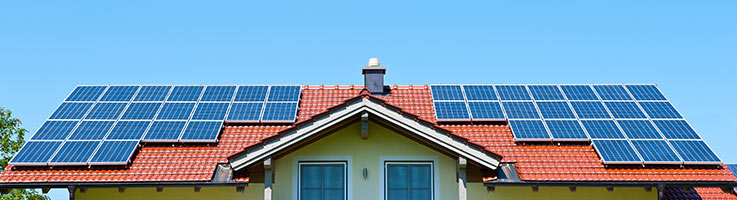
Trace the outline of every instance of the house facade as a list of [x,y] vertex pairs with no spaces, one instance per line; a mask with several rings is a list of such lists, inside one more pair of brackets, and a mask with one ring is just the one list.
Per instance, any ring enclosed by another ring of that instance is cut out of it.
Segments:
[[[386,69],[373,59],[363,70],[365,86],[343,85],[330,86],[318,85],[300,86],[293,120],[264,121],[267,107],[255,112],[258,120],[221,120],[213,140],[203,139],[186,140],[190,128],[183,128],[177,140],[160,142],[145,135],[152,134],[156,125],[148,125],[135,148],[124,163],[94,164],[98,156],[84,157],[85,163],[55,162],[64,149],[64,144],[79,141],[72,139],[90,116],[114,86],[105,86],[100,95],[61,143],[61,147],[39,164],[24,160],[23,152],[33,148],[28,144],[0,175],[0,187],[4,193],[13,188],[68,188],[71,199],[257,199],[296,200],[319,199],[371,200],[418,199],[428,200],[467,199],[737,199],[734,189],[737,179],[726,164],[719,162],[689,164],[684,153],[677,154],[681,163],[611,163],[591,140],[559,141],[526,141],[520,136],[521,130],[512,128],[508,120],[471,121],[457,120],[443,120],[439,113],[437,93],[429,85],[387,86],[383,80]],[[133,134],[134,130],[117,132],[115,127],[121,125],[146,86],[126,86],[135,88],[125,107],[114,118],[93,154],[101,152],[114,133]],[[240,86],[233,86],[225,116],[246,115],[249,109],[236,109],[236,104],[243,106],[254,103],[248,99],[238,103]],[[207,120],[196,121],[198,109],[217,102],[198,97],[187,115],[186,126]],[[187,101],[170,101],[170,97],[151,109],[159,109],[150,121],[155,123],[167,105]],[[53,138],[33,139],[31,141],[53,143]],[[211,86],[202,86],[201,96],[205,96]],[[290,115],[288,108],[274,113]],[[65,103],[82,103],[68,98]],[[149,99],[141,102],[153,104],[158,102]],[[289,99],[272,102],[288,104]],[[178,120],[167,119],[158,121],[174,122]],[[75,121],[50,119],[50,121]]]

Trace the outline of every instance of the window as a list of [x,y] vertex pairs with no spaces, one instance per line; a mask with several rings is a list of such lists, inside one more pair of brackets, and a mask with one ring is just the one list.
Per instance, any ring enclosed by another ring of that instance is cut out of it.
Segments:
[[433,194],[433,166],[432,162],[386,162],[385,165],[385,200],[430,200],[434,199]]
[[346,183],[346,162],[299,162],[299,193],[298,195],[300,200],[347,200]]

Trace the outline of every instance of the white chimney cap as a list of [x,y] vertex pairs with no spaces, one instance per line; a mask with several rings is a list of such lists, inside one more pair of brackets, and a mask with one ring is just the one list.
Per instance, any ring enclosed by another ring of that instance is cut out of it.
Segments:
[[370,58],[369,61],[368,66],[379,66],[379,62],[378,58]]

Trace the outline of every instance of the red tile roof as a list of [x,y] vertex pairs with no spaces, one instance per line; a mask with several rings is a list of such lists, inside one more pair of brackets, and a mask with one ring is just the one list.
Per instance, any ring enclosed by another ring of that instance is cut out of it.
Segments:
[[[640,166],[618,167],[608,167],[602,164],[593,148],[587,144],[518,144],[514,142],[510,128],[506,125],[472,124],[458,125],[436,124],[429,86],[396,86],[391,87],[391,95],[379,98],[409,113],[416,115],[421,119],[437,125],[451,132],[504,157],[502,162],[515,163],[522,179],[528,181],[737,181],[730,171],[726,169],[690,167],[685,168],[671,167],[652,167],[644,168]],[[133,160],[131,166],[124,168],[96,169],[41,168],[29,169],[15,169],[10,165],[0,176],[0,182],[147,182],[178,181],[210,181],[218,163],[226,163],[228,157],[240,152],[246,147],[259,143],[262,139],[275,135],[280,131],[291,127],[291,125],[254,125],[227,125],[221,134],[219,143],[212,146],[172,146],[150,145],[143,146]],[[363,86],[304,86],[300,103],[298,121],[303,121],[359,94]]]

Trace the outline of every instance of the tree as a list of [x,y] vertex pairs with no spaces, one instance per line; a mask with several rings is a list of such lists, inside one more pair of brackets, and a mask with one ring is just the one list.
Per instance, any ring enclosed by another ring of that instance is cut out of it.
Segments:
[[[0,130],[1,134],[0,143],[0,157],[1,155],[0,164],[0,172],[3,171],[14,154],[18,152],[25,142],[24,137],[28,130],[19,127],[23,124],[19,119],[12,117],[12,111],[6,109],[0,106]],[[50,199],[48,196],[40,194],[34,190],[14,189],[8,194],[0,196],[0,200],[20,200],[24,199],[33,200],[46,200]]]

